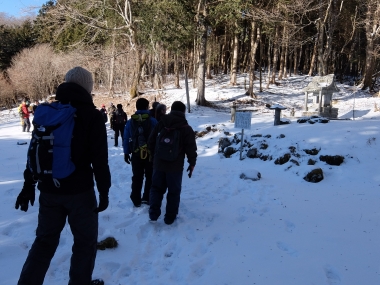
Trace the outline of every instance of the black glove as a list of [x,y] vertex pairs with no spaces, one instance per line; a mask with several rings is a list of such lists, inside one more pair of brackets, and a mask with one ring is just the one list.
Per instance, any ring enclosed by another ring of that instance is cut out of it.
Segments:
[[35,190],[34,186],[26,187],[24,186],[22,190],[18,196],[15,205],[15,209],[19,209],[19,206],[21,210],[27,212],[29,201],[32,207],[34,205],[35,197]]
[[195,166],[193,166],[189,165],[186,171],[189,172],[188,175],[189,178],[191,178],[193,171]]
[[108,195],[104,194],[100,194],[99,197],[99,203],[98,207],[93,211],[96,213],[98,213],[103,211],[107,209],[109,204],[109,200]]
[[124,159],[127,164],[130,164],[130,155],[128,154],[124,154]]

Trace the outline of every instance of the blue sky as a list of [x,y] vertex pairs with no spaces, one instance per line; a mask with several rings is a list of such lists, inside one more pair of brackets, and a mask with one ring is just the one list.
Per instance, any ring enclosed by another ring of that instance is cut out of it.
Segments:
[[[31,11],[32,13],[37,14],[40,7],[48,1],[49,0],[0,0],[0,12],[2,12],[8,14],[8,16],[19,17],[28,15],[27,11]],[[37,9],[30,9],[31,7],[35,8]]]

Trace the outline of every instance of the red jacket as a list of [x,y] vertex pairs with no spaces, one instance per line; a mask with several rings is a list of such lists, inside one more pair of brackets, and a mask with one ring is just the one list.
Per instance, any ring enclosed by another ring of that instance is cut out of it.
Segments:
[[22,103],[22,107],[21,107],[23,114],[23,118],[29,118],[31,111],[29,111],[29,110],[25,103]]

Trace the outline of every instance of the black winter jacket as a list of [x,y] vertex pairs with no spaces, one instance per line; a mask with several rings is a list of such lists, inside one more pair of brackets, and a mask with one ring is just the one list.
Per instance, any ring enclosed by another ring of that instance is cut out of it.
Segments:
[[[112,114],[112,125],[115,126],[115,125],[122,126],[124,127],[128,119],[127,115],[122,108],[117,108]],[[122,114],[123,120],[124,121],[120,124],[118,121],[118,114]]]
[[[184,113],[179,111],[171,111],[169,114],[162,116],[158,124],[156,125],[151,134],[148,141],[148,147],[153,157],[153,168],[160,171],[173,172],[183,170],[185,155],[187,156],[187,160],[190,166],[196,166],[197,150],[194,130],[189,126]],[[181,149],[178,158],[174,161],[166,161],[158,158],[154,155],[156,140],[159,133],[164,127],[173,128],[179,129],[180,133],[180,145]]]
[[[70,103],[73,107],[77,109],[71,147],[71,158],[76,168],[74,172],[66,178],[60,180],[60,188],[55,187],[52,179],[48,178],[43,181],[39,181],[37,187],[42,192],[61,194],[75,194],[87,191],[92,190],[94,186],[94,177],[100,194],[107,195],[111,184],[111,179],[108,161],[108,150],[106,129],[103,118],[99,110],[94,106],[91,95],[82,87],[74,83],[63,83],[57,88],[56,99],[62,103]],[[24,187],[35,183],[28,168],[24,172]]]

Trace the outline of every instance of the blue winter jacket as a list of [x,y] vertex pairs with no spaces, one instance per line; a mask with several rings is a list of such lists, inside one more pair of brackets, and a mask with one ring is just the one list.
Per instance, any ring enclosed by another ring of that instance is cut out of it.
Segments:
[[[131,124],[133,119],[131,117],[127,122],[124,129],[123,146],[124,155],[125,154],[131,154],[132,151],[129,148],[129,140],[132,136],[132,129]],[[156,118],[150,117],[151,127],[151,131],[156,126],[157,122]],[[149,114],[149,110],[138,110],[134,113],[137,114]]]

